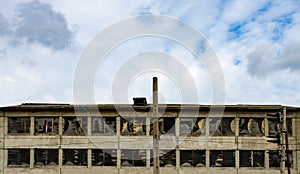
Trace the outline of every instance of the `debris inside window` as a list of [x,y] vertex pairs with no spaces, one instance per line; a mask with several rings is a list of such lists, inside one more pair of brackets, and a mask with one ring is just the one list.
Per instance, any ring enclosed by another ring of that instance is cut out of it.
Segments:
[[144,150],[138,149],[140,150],[134,149],[122,149],[121,152],[121,166],[125,167],[134,166],[134,167],[141,166],[146,166],[146,150]]
[[92,166],[116,166],[117,164],[117,150],[107,149],[92,149]]
[[116,132],[116,117],[92,117],[92,134],[115,134]]
[[8,166],[11,167],[29,167],[30,163],[30,150],[28,149],[8,149]]
[[58,149],[35,149],[34,152],[34,165],[37,166],[44,166],[48,165],[50,166],[54,166],[58,165]]
[[205,167],[205,150],[180,150],[180,163],[181,167]]
[[63,117],[63,134],[70,135],[85,135],[87,132],[87,118],[85,117]]
[[29,133],[30,127],[30,117],[8,117],[8,133],[11,134],[12,134]]

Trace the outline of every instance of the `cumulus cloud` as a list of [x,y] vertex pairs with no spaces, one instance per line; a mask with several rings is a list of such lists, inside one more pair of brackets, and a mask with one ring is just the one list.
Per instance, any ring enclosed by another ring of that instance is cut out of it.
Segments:
[[53,10],[52,6],[50,4],[42,3],[37,0],[30,2],[26,3],[22,3],[19,7],[19,12],[17,15],[18,19],[17,20],[17,28],[15,33],[17,38],[23,39],[27,42],[32,43],[39,43],[44,46],[58,50],[64,49],[72,44],[73,38],[73,34],[68,27],[67,22],[63,14],[59,12]]

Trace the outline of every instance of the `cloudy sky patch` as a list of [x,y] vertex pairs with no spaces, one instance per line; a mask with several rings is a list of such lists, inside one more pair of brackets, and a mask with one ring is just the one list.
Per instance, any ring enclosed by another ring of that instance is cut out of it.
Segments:
[[[218,58],[224,75],[225,84],[226,104],[279,104],[299,106],[300,102],[300,58],[300,3],[296,0],[263,0],[259,1],[247,0],[240,1],[234,0],[199,1],[195,0],[164,1],[148,0],[139,2],[128,0],[97,1],[93,0],[88,2],[69,0],[64,1],[58,0],[32,0],[10,1],[1,0],[0,13],[0,105],[4,106],[29,102],[48,102],[73,103],[73,85],[74,75],[81,53],[90,41],[101,31],[112,24],[133,16],[149,14],[169,16],[191,26],[200,32],[213,49]],[[102,67],[98,71],[95,81],[95,98],[97,103],[112,103],[113,99],[111,95],[112,81],[119,68],[133,56],[146,51],[159,51],[174,57],[190,70],[199,92],[199,103],[211,104],[213,92],[205,65],[195,59],[188,49],[176,42],[162,37],[151,37],[147,36],[126,41],[108,55]],[[147,74],[131,82],[129,99],[135,95],[145,95],[150,101],[151,95],[150,87],[151,81],[151,74]],[[164,101],[173,103],[180,102],[180,93],[172,80],[161,74],[155,74],[161,77],[162,90],[165,94]],[[199,51],[205,53],[207,46],[200,41],[195,45]],[[174,32],[174,26],[170,25],[161,30]],[[161,60],[165,65],[174,68],[170,62]],[[183,39],[188,33],[178,33]],[[140,62],[140,66],[145,66],[148,62]],[[125,32],[120,28],[118,34]]]

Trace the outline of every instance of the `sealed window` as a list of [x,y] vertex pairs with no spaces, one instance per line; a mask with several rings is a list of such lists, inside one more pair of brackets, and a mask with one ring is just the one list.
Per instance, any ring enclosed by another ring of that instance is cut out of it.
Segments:
[[85,135],[87,132],[87,118],[85,117],[63,117],[63,134],[68,135]]
[[180,150],[180,163],[181,167],[204,167],[205,165],[205,150]]
[[70,166],[86,166],[87,164],[87,150],[85,149],[63,149],[63,165]]
[[258,151],[260,150],[255,151],[247,150],[242,150],[238,152],[240,156],[239,158],[240,162],[240,167],[264,167],[265,156],[265,152],[263,151]]
[[[174,134],[175,136],[175,117],[161,117],[159,120],[159,130],[160,134]],[[150,135],[153,135],[153,131],[155,131],[153,129],[154,119],[151,119],[150,131]]]
[[30,150],[28,149],[8,149],[8,159],[7,163],[9,167],[29,167],[30,163]]
[[[263,136],[264,134],[264,119],[262,118],[240,118],[239,125],[239,135],[244,136],[242,135],[249,136]],[[269,125],[270,127],[270,124]]]
[[227,150],[214,150],[210,151],[210,167],[235,167],[235,151]]
[[204,133],[205,131],[205,118],[200,118],[195,117],[197,118],[181,118],[180,121],[180,134],[183,135],[199,135]]
[[117,150],[107,149],[92,149],[92,166],[116,166],[117,164]]
[[53,166],[58,165],[58,149],[35,149],[34,152],[34,165],[37,166],[47,166],[45,165]]
[[115,134],[116,132],[116,117],[92,117],[92,134]]
[[144,117],[136,118],[138,117],[129,117],[131,118],[125,117],[127,118],[121,118],[121,134],[124,135],[128,134],[131,135],[145,135],[146,133],[146,118]]
[[134,149],[122,149],[121,152],[121,166],[127,167],[130,166],[135,166],[133,167],[142,166],[146,166],[146,150],[144,149],[138,149],[140,150]]
[[33,120],[35,120],[35,134],[58,134],[58,128],[59,124],[58,117],[51,117],[43,118],[37,117]]
[[30,117],[8,117],[8,133],[11,134],[28,133],[29,133],[30,127]]

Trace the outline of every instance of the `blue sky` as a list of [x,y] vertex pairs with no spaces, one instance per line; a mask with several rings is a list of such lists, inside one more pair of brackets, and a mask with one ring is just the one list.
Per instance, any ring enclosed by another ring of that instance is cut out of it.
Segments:
[[[220,63],[224,76],[225,86],[226,104],[278,104],[300,106],[300,1],[296,0],[230,0],[216,1],[202,0],[157,1],[152,0],[138,1],[119,0],[105,1],[54,0],[50,1],[42,0],[17,0],[7,1],[1,0],[0,15],[0,106],[12,105],[27,102],[40,102],[73,103],[73,84],[74,74],[82,51],[97,33],[114,23],[133,16],[149,14],[170,16],[184,22],[202,33],[213,49]],[[158,50],[174,56],[188,68],[197,86],[199,98],[199,103],[211,104],[212,92],[209,78],[203,66],[194,60],[192,55],[183,47],[173,42],[160,38],[144,37],[126,42],[113,51],[98,74],[95,80],[95,97],[97,103],[110,103],[114,102],[111,95],[112,80],[118,68],[132,56],[148,50]],[[180,103],[180,91],[173,80],[162,74],[157,74],[160,78],[161,101],[168,103]],[[129,94],[128,98],[135,96],[146,96],[151,100],[151,73],[144,73],[133,80],[128,88]]]

